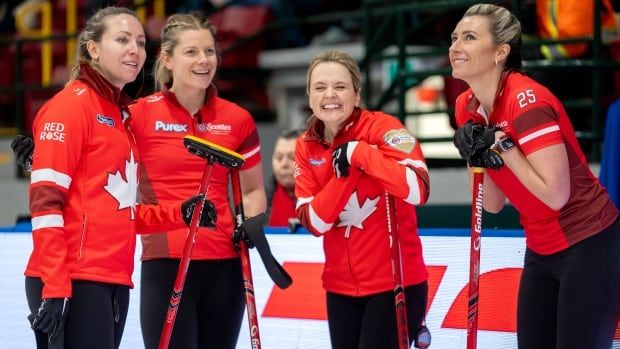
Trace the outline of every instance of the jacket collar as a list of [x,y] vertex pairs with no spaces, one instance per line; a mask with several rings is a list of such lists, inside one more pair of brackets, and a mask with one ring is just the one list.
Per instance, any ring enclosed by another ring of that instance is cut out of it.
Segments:
[[[325,127],[324,122],[319,119],[313,115],[310,120],[310,124],[308,130],[306,134],[305,139],[311,141],[317,141],[325,144],[329,144],[324,138],[324,133]],[[349,117],[343,123],[335,138],[339,137],[347,133],[356,123],[359,120],[362,113],[362,109],[356,106],[355,108]]]
[[[171,87],[169,84],[163,86],[161,91],[162,95],[176,106],[180,108],[183,108],[178,101],[175,94],[168,89]],[[217,95],[217,90],[214,84],[211,84],[206,90],[205,100],[201,110],[212,103],[210,103]]]
[[[493,103],[493,110],[495,110],[498,102],[502,96],[506,87],[507,83],[509,79],[508,78],[516,71],[510,70],[506,70],[508,71],[503,72],[501,76]],[[466,107],[467,111],[471,113],[477,113],[483,115],[482,109],[479,104],[481,104],[472,91],[471,98]],[[488,115],[489,120],[490,122],[490,115]]]
[[80,67],[79,75],[77,79],[92,88],[94,91],[105,99],[108,100],[121,107],[125,107],[133,103],[133,100],[129,96],[112,84],[106,79],[95,69],[88,64],[82,64]]

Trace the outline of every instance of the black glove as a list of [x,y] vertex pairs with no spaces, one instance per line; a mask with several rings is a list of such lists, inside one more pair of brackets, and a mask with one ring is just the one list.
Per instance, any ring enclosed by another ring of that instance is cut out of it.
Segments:
[[456,131],[453,138],[453,142],[456,148],[457,148],[462,159],[467,160],[469,159],[473,152],[474,136],[482,132],[484,128],[483,124],[477,123],[475,124],[470,120],[458,129]]
[[351,165],[347,156],[347,152],[352,152],[359,142],[355,141],[350,141],[342,144],[335,148],[332,154],[333,157],[332,162],[333,169],[335,174],[337,178],[346,177],[349,175],[349,169]]
[[30,171],[32,167],[32,156],[34,149],[34,143],[32,138],[21,135],[17,135],[11,143],[11,147],[14,153],[15,158],[18,164],[26,170]]
[[69,309],[70,299],[68,298],[49,298],[43,300],[39,308],[37,313],[32,322],[32,328],[48,334],[48,340],[50,344],[55,343],[63,331]]
[[474,155],[488,149],[495,141],[495,132],[500,129],[497,127],[486,127],[479,123],[474,123],[470,120],[455,132],[453,140],[454,145],[459,151],[461,158],[468,160]]
[[264,234],[263,230],[264,222],[264,214],[259,214],[259,215],[245,219],[241,225],[234,230],[232,240],[236,247],[238,247],[238,242],[242,241],[242,240],[246,241],[248,248],[254,248],[254,243],[248,236],[256,236],[256,234]]
[[296,233],[299,228],[301,228],[301,224],[299,219],[295,217],[293,217],[288,219],[288,232],[291,233]]
[[496,170],[504,166],[504,162],[501,156],[497,151],[491,149],[487,149],[471,156],[468,162],[470,166],[475,167],[481,167]]
[[217,220],[217,212],[213,202],[205,198],[204,194],[199,194],[182,203],[181,208],[183,219],[188,227],[191,223],[192,216],[197,202],[204,199],[204,203],[199,221],[199,227],[207,227],[214,228]]
[[472,156],[485,151],[495,143],[495,132],[501,128],[493,126],[494,127],[484,127],[482,131],[475,134],[474,138],[473,151]]

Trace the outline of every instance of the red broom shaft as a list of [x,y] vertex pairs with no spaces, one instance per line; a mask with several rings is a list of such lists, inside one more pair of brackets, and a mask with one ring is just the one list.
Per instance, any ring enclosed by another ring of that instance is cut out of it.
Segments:
[[396,212],[395,203],[392,197],[386,192],[385,196],[386,204],[386,211],[388,231],[390,238],[390,247],[394,286],[395,305],[398,337],[398,345],[399,349],[409,349],[408,325],[406,309],[406,304],[401,264],[401,255],[396,217]]
[[[202,210],[204,205],[204,201],[200,200],[195,205],[191,220],[187,237],[185,242],[183,254],[180,263],[175,280],[171,297],[160,339],[158,349],[166,349],[168,348],[178,309],[180,303],[188,268],[192,252]],[[209,183],[213,165],[207,162],[203,175],[199,189],[199,194],[207,194]]]
[[473,184],[471,224],[470,257],[469,282],[468,316],[467,335],[467,349],[476,349],[477,345],[478,313],[479,291],[480,256],[483,208],[483,184],[484,172],[483,168],[474,167],[473,170]]
[[[248,320],[251,344],[251,349],[260,349],[261,345],[255,300],[250,260],[247,243],[242,240],[239,244],[242,273]],[[234,169],[231,172],[232,184],[236,226],[240,226],[245,218],[243,207],[241,188],[239,174],[238,170]]]

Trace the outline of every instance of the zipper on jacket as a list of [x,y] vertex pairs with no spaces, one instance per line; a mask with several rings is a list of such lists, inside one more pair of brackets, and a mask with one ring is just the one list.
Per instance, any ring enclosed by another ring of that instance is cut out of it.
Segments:
[[82,230],[81,234],[79,252],[78,259],[81,263],[82,262],[84,257],[84,248],[86,236],[87,222],[87,217],[84,213],[83,217],[82,226]]
[[190,123],[191,129],[191,135],[196,136],[198,136],[196,130],[197,125],[201,124],[202,122],[202,117],[199,110],[196,114],[192,115],[189,111],[185,110],[189,116]]

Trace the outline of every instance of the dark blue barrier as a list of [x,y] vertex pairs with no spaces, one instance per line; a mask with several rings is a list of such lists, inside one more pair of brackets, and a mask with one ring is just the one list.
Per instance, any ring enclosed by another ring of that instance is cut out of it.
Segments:
[[0,226],[0,232],[19,233],[30,233],[32,230],[32,226],[30,221],[26,221],[21,221],[16,224],[17,225],[11,226],[5,226],[7,227]]
[[[450,236],[455,237],[470,236],[470,228],[419,228],[419,236]],[[524,237],[523,229],[493,229],[489,228],[487,229],[483,229],[482,235],[486,237]],[[266,227],[265,230],[266,234],[310,234],[305,228],[299,228],[293,233],[286,227]]]
[[[470,228],[419,228],[419,236],[444,236],[453,237],[470,236]],[[483,229],[483,237],[523,237],[524,235],[522,230],[518,229],[492,229]],[[20,222],[14,226],[6,227],[0,227],[0,232],[11,233],[30,233],[32,229],[30,221]],[[309,234],[309,232],[304,228],[299,228],[293,233],[291,233],[287,227],[265,227],[265,234]]]

